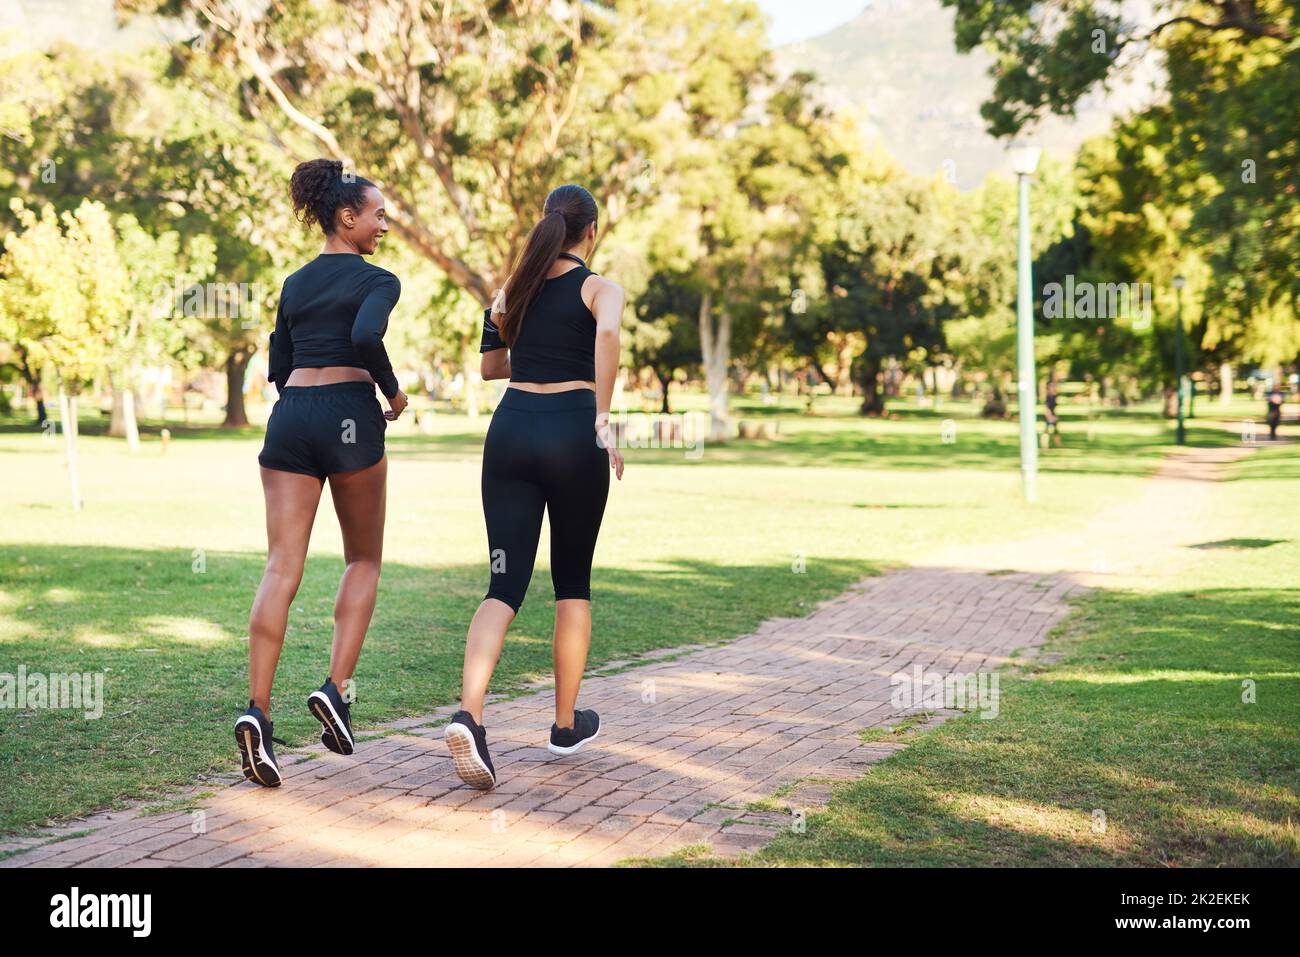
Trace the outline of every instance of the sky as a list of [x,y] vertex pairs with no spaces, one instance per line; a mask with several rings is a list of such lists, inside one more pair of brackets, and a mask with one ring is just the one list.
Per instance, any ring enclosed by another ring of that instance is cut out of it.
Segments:
[[769,38],[773,45],[780,45],[820,35],[853,18],[869,5],[869,0],[757,0],[758,6],[770,17]]

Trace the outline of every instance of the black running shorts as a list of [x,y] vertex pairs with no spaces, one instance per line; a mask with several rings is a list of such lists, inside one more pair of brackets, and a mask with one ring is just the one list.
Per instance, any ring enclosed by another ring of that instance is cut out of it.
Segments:
[[259,462],[264,468],[310,475],[323,479],[332,474],[354,471],[376,465],[385,454],[384,437],[387,423],[371,382],[350,381],[316,386],[283,388],[271,414]]

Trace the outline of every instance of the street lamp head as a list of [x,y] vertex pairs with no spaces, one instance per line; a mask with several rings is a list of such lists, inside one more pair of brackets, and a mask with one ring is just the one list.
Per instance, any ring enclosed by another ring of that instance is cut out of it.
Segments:
[[1022,141],[1016,141],[1011,146],[1009,153],[1013,171],[1018,175],[1027,176],[1033,174],[1037,168],[1042,151],[1040,147],[1032,146]]
[[1185,277],[1180,274],[1173,277],[1173,284],[1174,288],[1180,290],[1185,286],[1186,281]]

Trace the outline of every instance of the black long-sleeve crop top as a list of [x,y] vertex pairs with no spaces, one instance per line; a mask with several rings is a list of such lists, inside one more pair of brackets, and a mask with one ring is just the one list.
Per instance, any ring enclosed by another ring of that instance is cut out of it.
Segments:
[[367,262],[359,253],[321,254],[285,279],[278,304],[275,331],[271,337],[268,378],[281,390],[293,369],[344,366],[366,369],[387,398],[392,398],[400,389],[382,341],[391,311],[400,297],[400,282],[393,273]]

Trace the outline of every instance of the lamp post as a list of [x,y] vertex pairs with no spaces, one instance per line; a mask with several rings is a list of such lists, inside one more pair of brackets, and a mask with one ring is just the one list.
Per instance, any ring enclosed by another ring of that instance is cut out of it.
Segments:
[[1185,278],[1180,274],[1173,277],[1173,283],[1176,293],[1176,319],[1177,327],[1175,339],[1175,351],[1177,406],[1177,417],[1176,440],[1178,445],[1185,445],[1184,404],[1184,387],[1183,383],[1184,373],[1184,332],[1182,314],[1182,290],[1185,285]]
[[1018,394],[1022,490],[1027,503],[1037,502],[1036,480],[1037,474],[1036,407],[1037,390],[1034,363],[1032,268],[1030,254],[1029,187],[1031,177],[1037,167],[1041,153],[1041,148],[1016,143],[1010,153],[1012,167],[1018,178],[1018,281],[1017,314]]

